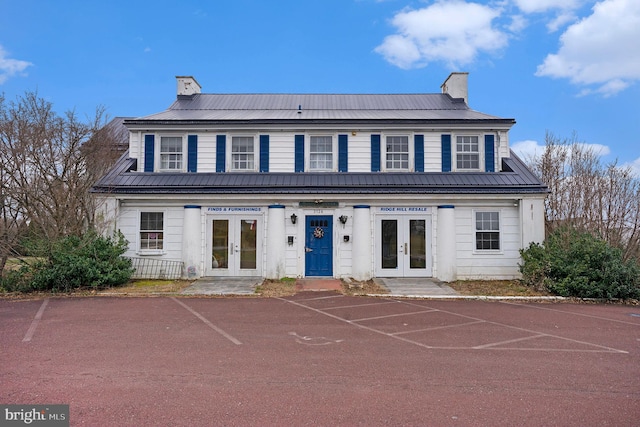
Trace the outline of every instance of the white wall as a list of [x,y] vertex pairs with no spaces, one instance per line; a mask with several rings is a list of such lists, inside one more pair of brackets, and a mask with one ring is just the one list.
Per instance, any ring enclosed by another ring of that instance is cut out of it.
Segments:
[[[511,279],[519,276],[518,265],[520,258],[519,250],[521,244],[519,214],[519,207],[505,206],[494,208],[485,206],[480,207],[456,207],[457,271],[458,280],[479,279]],[[500,227],[501,247],[500,251],[475,251],[475,214],[477,210],[500,212]]]
[[[456,132],[452,130],[425,131],[419,130],[414,131],[402,130],[387,132],[376,130],[352,131],[339,130],[280,131],[272,131],[266,130],[258,132],[244,132],[244,134],[256,134],[256,153],[259,153],[259,142],[258,135],[263,134],[269,135],[270,141],[269,172],[294,172],[295,161],[294,140],[296,134],[305,134],[306,150],[308,149],[308,138],[310,134],[333,134],[337,146],[337,134],[348,134],[348,172],[371,172],[371,134],[380,134],[382,145],[386,134],[410,134],[411,153],[413,153],[413,135],[418,134],[424,135],[425,164],[424,168],[425,172],[441,172],[441,134],[451,134],[453,147],[455,153],[455,138]],[[233,132],[211,130],[207,132],[184,132],[185,140],[187,134],[198,134],[198,172],[215,172],[216,166],[216,135],[221,134],[227,135],[227,144]],[[130,135],[130,156],[138,159],[138,171],[144,171],[144,132],[132,131]],[[496,170],[500,170],[502,157],[509,157],[508,132],[499,132],[501,138],[496,138],[495,162]],[[475,129],[469,129],[461,133],[467,134],[479,134],[481,143],[481,151],[484,146],[484,135],[488,133],[496,133]],[[413,170],[414,158],[410,159],[410,169]],[[481,166],[485,157],[481,152]],[[260,159],[256,158],[256,167]],[[384,170],[384,159],[381,160]],[[163,134],[158,131],[157,136]],[[336,160],[338,154],[336,149]]]

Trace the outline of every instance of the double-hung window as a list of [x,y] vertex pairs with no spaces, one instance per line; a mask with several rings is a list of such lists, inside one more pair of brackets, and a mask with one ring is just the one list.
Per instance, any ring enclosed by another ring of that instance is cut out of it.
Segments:
[[409,170],[409,140],[408,136],[386,136],[386,170],[402,170],[404,171]]
[[489,250],[500,250],[500,217],[499,212],[491,211],[484,212],[475,212],[475,219],[476,250],[480,251]]
[[251,171],[255,170],[255,147],[254,138],[251,136],[232,136],[232,151],[231,155],[232,169],[239,171]]
[[480,166],[479,137],[476,135],[471,136],[465,135],[459,135],[456,140],[456,166],[458,170],[478,170]]
[[163,241],[164,231],[163,222],[164,212],[140,212],[140,252],[157,252],[163,250]]
[[160,170],[182,171],[183,167],[183,141],[182,137],[166,136],[162,136],[160,143]]
[[310,136],[309,157],[309,170],[315,170],[329,171],[333,170],[333,138],[330,136]]

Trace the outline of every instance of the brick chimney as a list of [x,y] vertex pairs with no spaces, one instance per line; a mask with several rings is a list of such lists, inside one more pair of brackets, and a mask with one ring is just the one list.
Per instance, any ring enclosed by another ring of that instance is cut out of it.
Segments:
[[442,93],[448,94],[453,98],[460,98],[464,99],[464,101],[468,106],[468,72],[452,72],[441,86]]
[[185,96],[189,97],[195,94],[201,93],[201,87],[193,76],[176,76],[177,82],[177,93],[178,97]]

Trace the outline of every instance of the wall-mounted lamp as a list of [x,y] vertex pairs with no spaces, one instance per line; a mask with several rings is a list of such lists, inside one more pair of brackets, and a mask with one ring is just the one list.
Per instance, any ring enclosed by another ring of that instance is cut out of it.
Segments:
[[297,220],[297,215],[295,213],[290,216],[290,217],[292,224],[296,224]]
[[345,215],[343,215],[339,217],[339,220],[341,224],[345,225],[348,219],[349,218]]

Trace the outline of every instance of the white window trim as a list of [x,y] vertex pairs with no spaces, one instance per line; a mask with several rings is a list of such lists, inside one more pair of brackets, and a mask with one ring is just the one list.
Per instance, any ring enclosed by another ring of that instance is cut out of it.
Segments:
[[[305,134],[305,171],[310,172],[336,172],[338,167],[338,139],[335,134],[329,133],[314,133],[310,134]],[[311,137],[331,137],[332,143],[332,164],[331,169],[311,169]]]
[[[485,162],[484,143],[485,133],[475,132],[467,132],[463,133],[452,134],[452,171],[471,172],[485,172]],[[457,136],[478,136],[478,168],[457,168],[457,156],[458,152],[457,147]]]
[[[227,142],[226,153],[226,170],[232,172],[257,172],[259,167],[260,158],[259,157],[259,143],[258,139],[257,134],[240,133],[238,134],[228,134],[226,138]],[[234,168],[233,155],[233,137],[245,137],[253,139],[253,148],[254,162],[253,169],[238,169]]]
[[[393,133],[384,133],[381,135],[380,148],[380,155],[381,171],[396,172],[415,172],[415,135],[412,133],[395,132]],[[407,137],[408,143],[408,169],[387,168],[387,151],[386,147],[387,137],[398,137],[396,136]]]
[[[186,172],[187,155],[188,157],[187,148],[187,139],[185,133],[155,133],[154,162],[154,170],[156,171],[165,173],[169,172]],[[182,144],[182,164],[180,169],[162,169],[161,166],[162,165],[161,158],[161,141],[162,137],[177,137],[181,138]]]
[[[167,211],[162,209],[142,209],[137,211],[137,221],[136,250],[136,254],[141,256],[166,255],[166,244],[167,242],[166,237]],[[142,231],[141,228],[141,213],[163,213],[163,249],[142,249],[140,236]]]
[[[503,221],[504,215],[502,209],[482,208],[484,209],[476,209],[472,210],[472,242],[473,254],[478,255],[499,255],[504,253],[503,236]],[[477,249],[476,245],[477,239],[477,232],[480,232],[476,228],[476,214],[484,212],[491,213],[498,213],[498,227],[499,241],[500,249]]]

